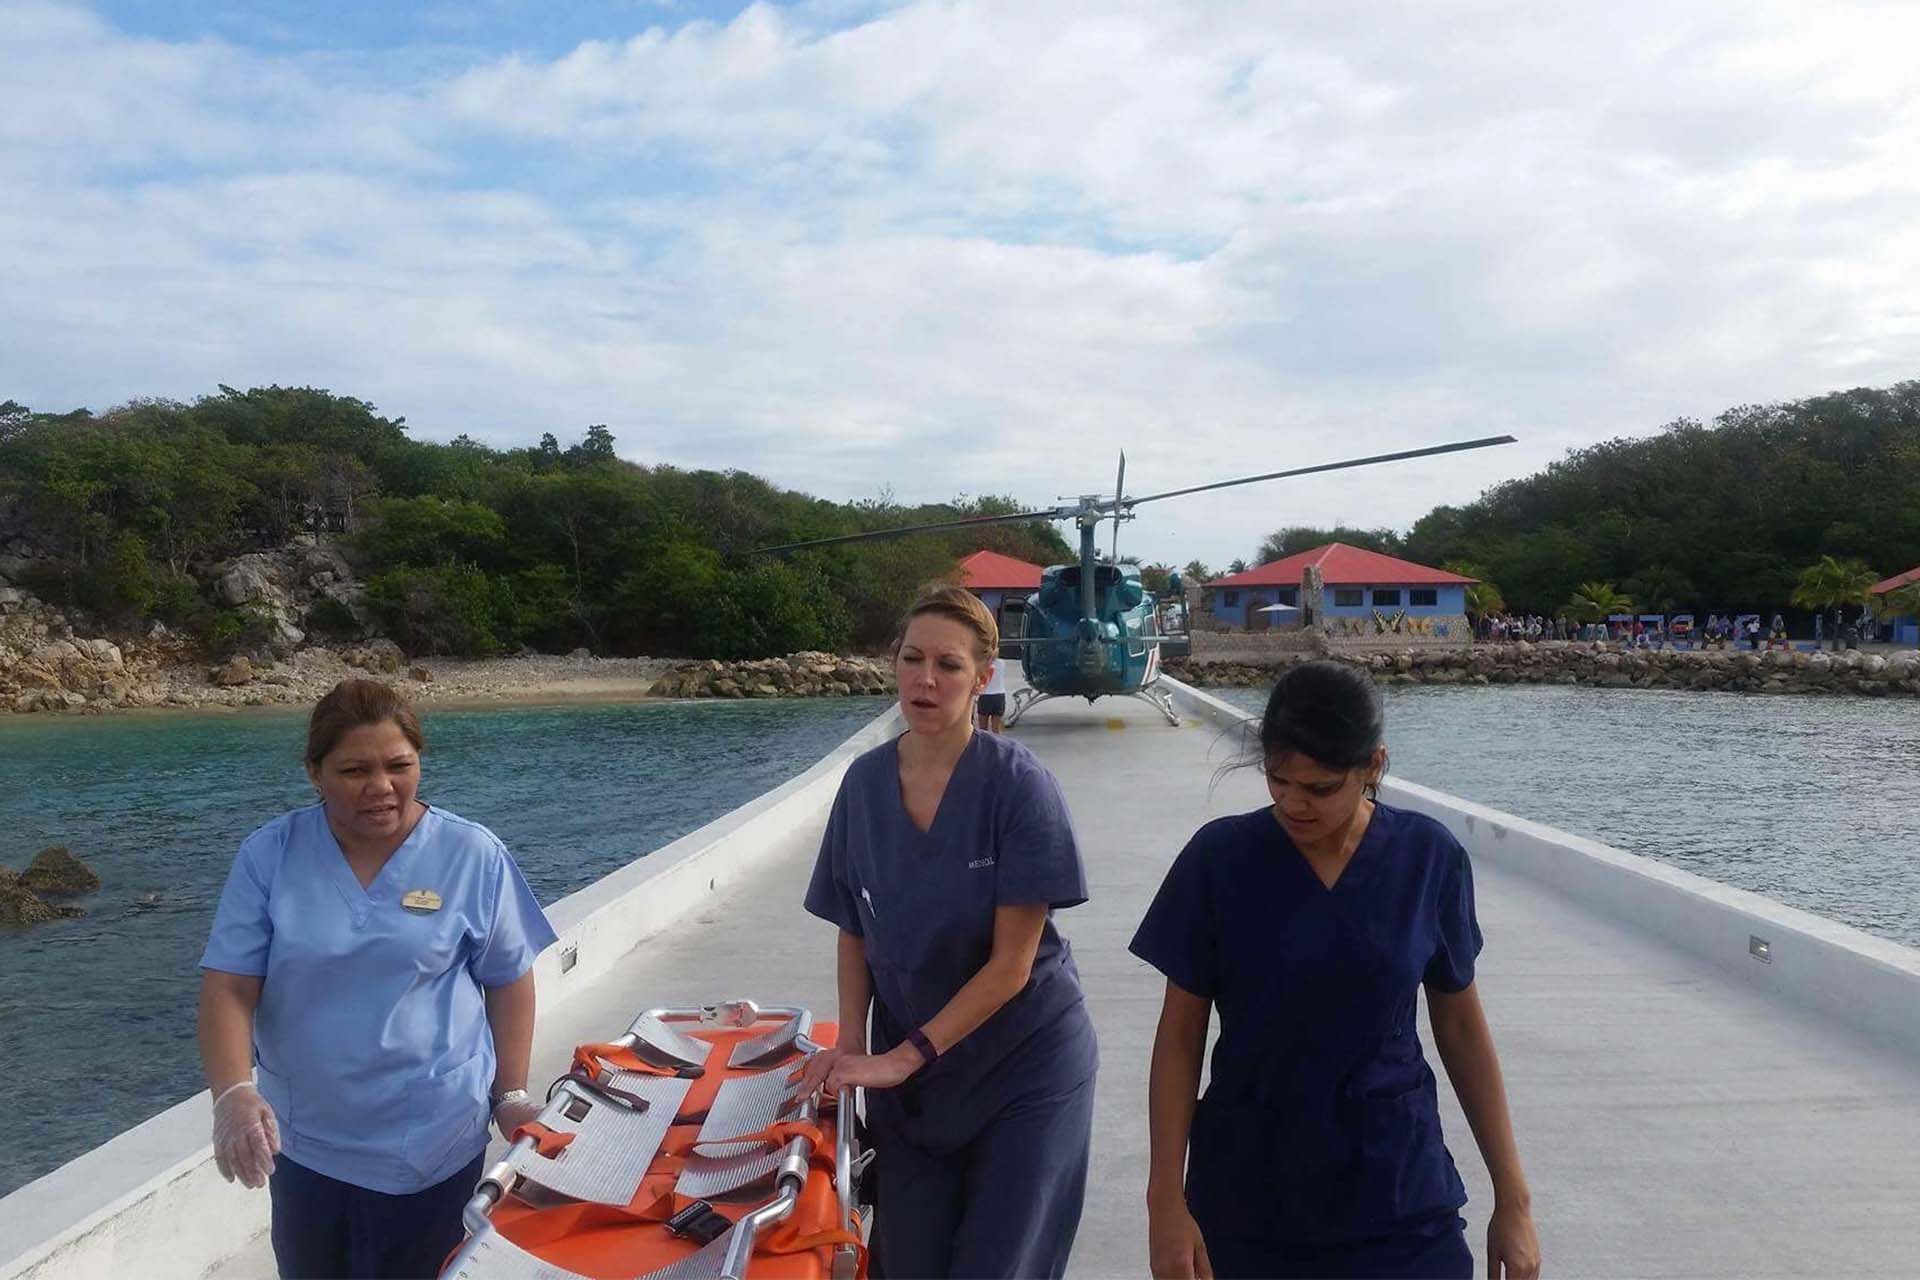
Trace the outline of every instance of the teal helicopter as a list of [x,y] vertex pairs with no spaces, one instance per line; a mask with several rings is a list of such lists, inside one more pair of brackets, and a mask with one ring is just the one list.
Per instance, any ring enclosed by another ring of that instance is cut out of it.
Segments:
[[[1121,452],[1114,496],[1084,495],[1051,508],[906,526],[759,548],[761,553],[779,553],[825,546],[1044,519],[1074,521],[1081,537],[1079,562],[1046,567],[1039,590],[1026,598],[1020,636],[1003,636],[1000,658],[1020,658],[1028,686],[1015,690],[1006,723],[1011,728],[1032,706],[1056,697],[1134,697],[1156,706],[1172,725],[1180,722],[1168,690],[1159,683],[1162,657],[1185,656],[1190,646],[1183,626],[1176,632],[1166,626],[1168,600],[1181,602],[1179,617],[1184,620],[1184,587],[1175,573],[1164,598],[1146,591],[1137,566],[1117,561],[1118,528],[1140,505],[1229,487],[1442,455],[1516,442],[1513,436],[1496,436],[1290,469],[1133,497],[1124,495],[1126,458]],[[1101,559],[1095,543],[1101,524],[1112,522],[1112,540],[1107,558]]]

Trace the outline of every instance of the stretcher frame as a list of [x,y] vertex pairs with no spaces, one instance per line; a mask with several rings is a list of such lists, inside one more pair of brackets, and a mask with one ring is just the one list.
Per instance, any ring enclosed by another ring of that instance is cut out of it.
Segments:
[[[625,1033],[608,1043],[659,1067],[695,1077],[704,1072],[714,1044],[682,1033],[673,1025],[691,1023],[708,1030],[745,1030],[772,1019],[782,1020],[769,1033],[731,1045],[725,1070],[753,1070],[756,1076],[729,1076],[720,1088],[778,1072],[789,1072],[822,1046],[812,1040],[813,1014],[804,1007],[760,1007],[750,1000],[733,999],[705,1006],[648,1008],[634,1018]],[[587,1280],[578,1273],[529,1253],[496,1229],[492,1213],[509,1195],[533,1205],[595,1201],[555,1192],[525,1170],[538,1145],[536,1137],[520,1135],[485,1173],[461,1215],[467,1238],[442,1269],[441,1276],[523,1277],[527,1280]],[[744,1213],[728,1229],[690,1255],[638,1276],[635,1280],[746,1280],[758,1238],[794,1214],[814,1157],[814,1142],[803,1134],[759,1154],[773,1156],[771,1198]],[[841,1222],[856,1222],[857,1182],[873,1153],[859,1151],[855,1133],[857,1091],[847,1087],[839,1090],[834,1128],[833,1180]],[[609,1105],[604,1089],[569,1075],[557,1081],[535,1123],[564,1133],[570,1107]],[[845,1244],[832,1251],[832,1280],[850,1280],[860,1268],[861,1250]],[[821,1118],[818,1099],[802,1094],[785,1115],[810,1125]],[[669,1113],[641,1167],[642,1179],[675,1115]],[[684,1081],[678,1091],[658,1090],[662,1103],[671,1097],[676,1111],[687,1090]],[[724,1165],[729,1158],[695,1154],[710,1166]],[[674,1080],[651,1077],[658,1086],[670,1086]],[[694,1061],[693,1046],[707,1050]]]

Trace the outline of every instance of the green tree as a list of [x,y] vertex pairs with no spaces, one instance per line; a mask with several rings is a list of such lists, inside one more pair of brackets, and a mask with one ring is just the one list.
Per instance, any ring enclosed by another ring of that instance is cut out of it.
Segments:
[[1611,615],[1631,613],[1636,609],[1635,602],[1629,597],[1616,591],[1611,583],[1599,582],[1586,582],[1577,588],[1562,610],[1567,617],[1576,622],[1603,622]]
[[1647,566],[1622,584],[1623,589],[1650,609],[1662,613],[1672,612],[1676,605],[1694,603],[1698,591],[1689,577],[1671,566],[1656,563]]
[[1476,622],[1490,615],[1501,614],[1506,611],[1506,603],[1499,587],[1488,579],[1484,567],[1474,562],[1457,560],[1446,563],[1443,568],[1448,572],[1476,579],[1464,589],[1466,613]]
[[99,603],[103,611],[116,615],[123,624],[139,628],[144,623],[158,600],[158,583],[145,541],[136,532],[125,530],[118,534],[110,546],[102,572],[103,599]]
[[1337,525],[1330,528],[1307,526],[1291,526],[1275,531],[1263,541],[1255,557],[1255,563],[1267,563],[1330,543],[1337,542],[1385,554],[1399,556],[1402,552],[1402,543],[1398,532],[1386,528],[1366,530]]
[[383,623],[385,632],[411,655],[489,656],[503,649],[502,631],[510,632],[513,610],[512,593],[473,565],[448,564],[429,568],[405,567],[374,575],[366,583],[366,601]]
[[1816,563],[1801,570],[1790,598],[1793,604],[1808,609],[1830,611],[1834,649],[1841,648],[1840,621],[1842,607],[1848,605],[1864,606],[1869,602],[1871,589],[1878,579],[1865,563],[1857,559],[1839,560],[1830,555],[1823,555]]
[[461,561],[476,562],[496,551],[506,536],[506,526],[499,513],[479,503],[424,495],[412,498],[378,499],[369,504],[369,522],[358,536],[361,547],[378,566],[437,566]]

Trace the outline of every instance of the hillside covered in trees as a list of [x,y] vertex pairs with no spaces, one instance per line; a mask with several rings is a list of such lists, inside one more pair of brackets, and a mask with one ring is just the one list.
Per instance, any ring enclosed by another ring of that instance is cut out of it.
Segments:
[[1613,440],[1573,452],[1538,474],[1496,486],[1468,505],[1435,507],[1408,531],[1295,528],[1277,530],[1256,553],[1256,563],[1336,539],[1432,565],[1463,563],[1498,586],[1509,609],[1547,614],[1562,608],[1582,583],[1611,582],[1636,603],[1656,610],[1785,608],[1802,571],[1824,556],[1861,561],[1886,577],[1920,564],[1920,380],[1885,388],[1849,390],[1795,402],[1729,409],[1710,424],[1679,420],[1648,437]]
[[9,560],[15,580],[52,605],[131,632],[162,622],[219,650],[257,641],[263,620],[220,603],[208,580],[220,562],[309,533],[337,537],[366,583],[360,616],[329,600],[304,620],[315,639],[382,632],[412,652],[478,655],[533,649],[727,658],[881,645],[915,585],[950,572],[956,557],[984,546],[1043,563],[1068,559],[1069,548],[1050,525],[1013,525],[771,557],[745,554],[757,546],[1019,508],[993,497],[908,509],[880,500],[843,505],[776,488],[751,475],[637,466],[616,457],[614,435],[600,425],[566,448],[550,433],[533,447],[499,451],[462,437],[446,445],[421,442],[365,402],[308,388],[222,389],[191,404],[142,401],[101,413],[39,414],[10,401],[0,405],[0,540],[31,551]]

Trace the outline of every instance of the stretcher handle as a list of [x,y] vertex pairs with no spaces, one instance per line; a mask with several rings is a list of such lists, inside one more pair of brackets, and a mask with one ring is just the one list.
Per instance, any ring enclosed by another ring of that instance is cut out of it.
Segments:
[[[810,1033],[813,1019],[811,1009],[795,1006],[778,1006],[760,1007],[750,1000],[730,999],[703,1006],[673,1006],[649,1008],[636,1016],[626,1036],[633,1035],[631,1028],[649,1017],[665,1023],[680,1022],[697,1022],[709,1027],[740,1029],[764,1021],[783,1021],[797,1017],[802,1019],[798,1034],[804,1038]],[[625,1035],[613,1043],[626,1040]],[[747,1020],[749,1010],[753,1016]]]
[[745,1280],[756,1240],[760,1232],[784,1221],[792,1214],[797,1204],[800,1192],[797,1186],[783,1182],[775,1200],[745,1215],[736,1222],[722,1265],[722,1280]]
[[853,1211],[853,1133],[856,1117],[855,1090],[850,1086],[844,1086],[838,1091],[837,1100],[835,1158],[835,1181],[839,1202],[842,1226],[851,1224]]
[[[499,1161],[487,1169],[462,1212],[462,1222],[469,1235],[475,1237],[491,1229],[490,1211],[517,1183],[518,1177],[513,1164],[518,1155],[538,1149],[538,1139],[525,1131],[530,1126],[522,1126]],[[561,1077],[550,1090],[546,1105],[531,1123],[549,1127],[562,1116],[569,1099],[581,1096],[572,1077]],[[585,1100],[595,1102],[599,1100],[589,1094]]]
[[[804,1186],[814,1148],[813,1140],[801,1134],[797,1134],[788,1141],[776,1175],[776,1186],[789,1187],[796,1198]],[[792,1117],[795,1121],[810,1126],[817,1132],[820,1110],[818,1098],[809,1096]]]

